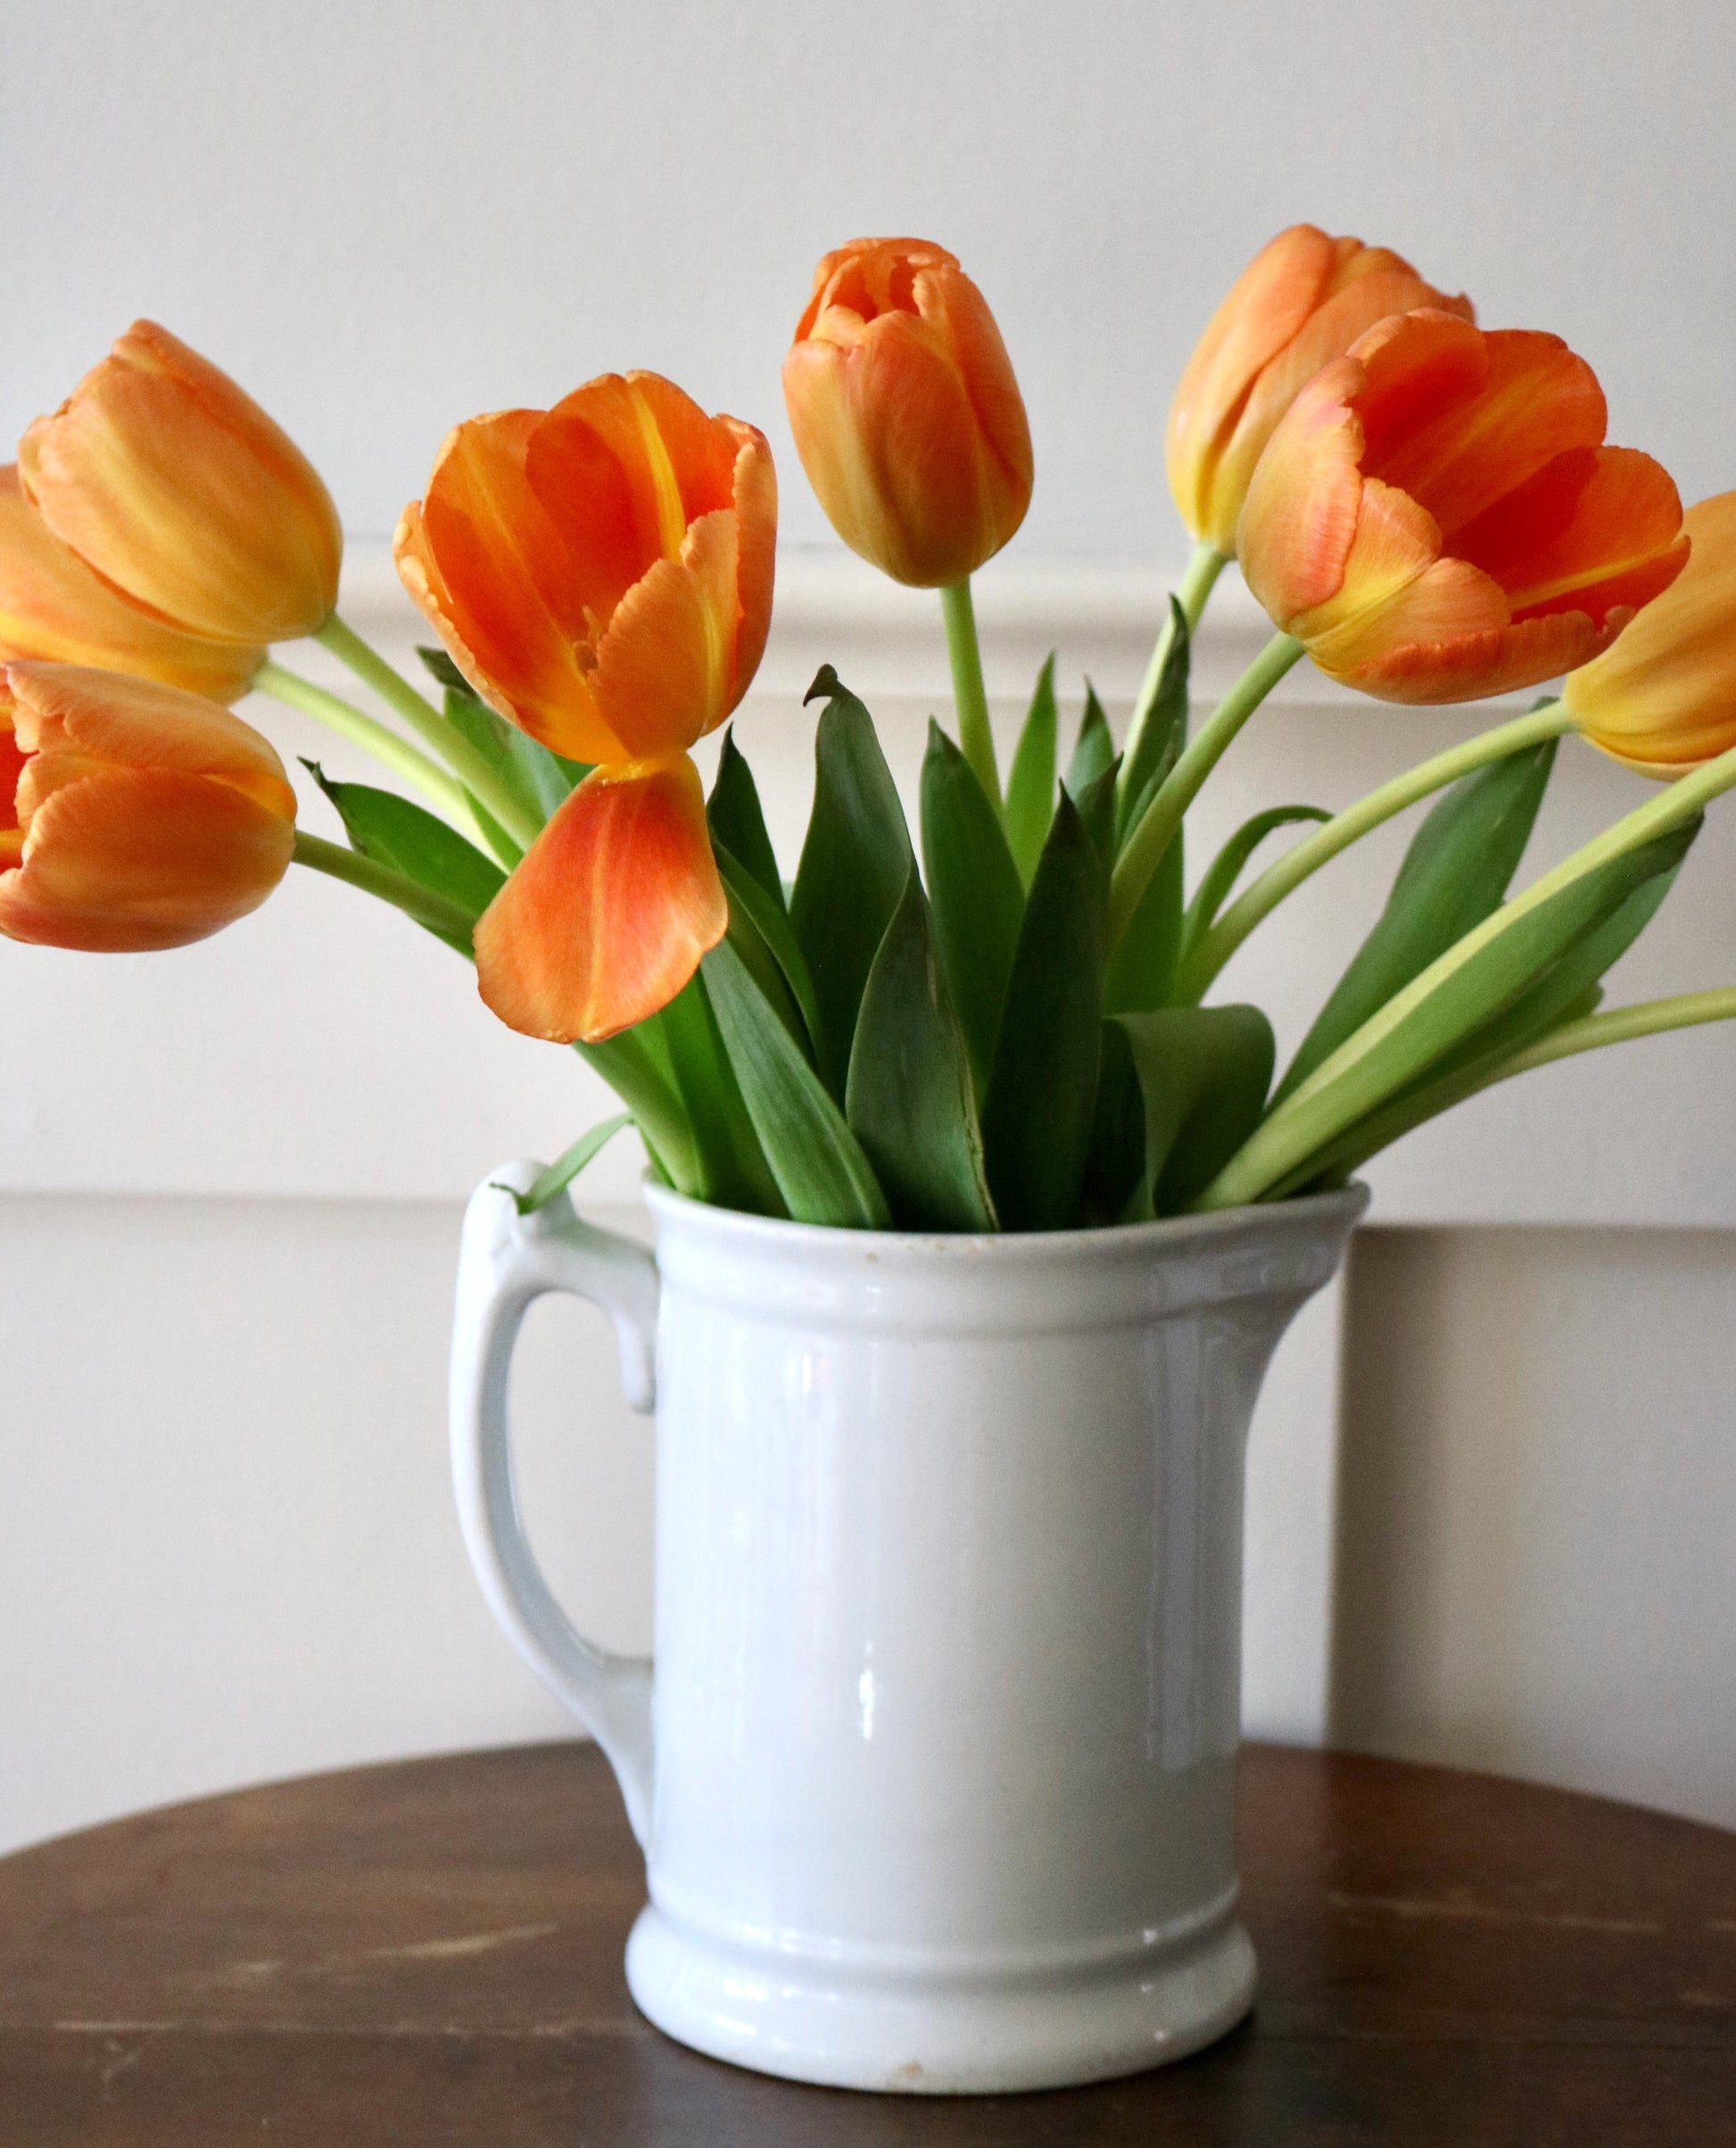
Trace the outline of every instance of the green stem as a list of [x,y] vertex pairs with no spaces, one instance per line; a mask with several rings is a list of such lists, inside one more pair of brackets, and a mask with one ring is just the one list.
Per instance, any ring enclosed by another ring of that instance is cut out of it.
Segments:
[[461,786],[449,773],[390,729],[333,693],[268,659],[254,675],[252,688],[314,719],[365,750],[416,789],[447,818],[475,840],[484,840],[483,831]]
[[1286,633],[1275,634],[1186,747],[1171,772],[1126,840],[1113,871],[1109,909],[1109,945],[1112,953],[1190,806],[1210,772],[1258,706],[1304,653],[1302,643]]
[[939,591],[957,713],[960,748],[999,817],[1004,809],[982,669],[971,585],[968,578]]
[[1578,1053],[1657,1033],[1736,1018],[1736,987],[1726,987],[1656,999],[1592,1015],[1567,1024],[1511,1058],[1489,1076],[1485,1086]]
[[1384,1005],[1264,1120],[1192,1206],[1197,1211],[1211,1211],[1260,1200],[1380,1101],[1358,1095],[1358,1074],[1363,1062],[1466,962],[1576,880],[1686,823],[1736,782],[1736,748],[1732,748],[1677,781],[1584,845],[1464,936]]
[[313,637],[391,706],[446,763],[456,776],[522,851],[528,849],[541,830],[542,822],[528,809],[492,763],[442,714],[335,614]]
[[455,935],[468,942],[475,920],[466,909],[400,873],[350,848],[327,841],[298,828],[295,833],[293,861],[370,894],[395,906],[418,922],[443,935]]
[[[1135,700],[1122,755],[1123,784],[1128,772],[1139,764],[1139,744],[1153,715],[1175,635],[1174,612],[1166,605],[1163,623],[1156,638],[1145,673]],[[1196,626],[1212,588],[1229,559],[1203,540],[1196,545],[1176,596],[1190,636]]]
[[1177,593],[1190,634],[1196,629],[1212,590],[1219,577],[1230,562],[1230,558],[1203,541],[1196,545]]
[[1360,838],[1412,804],[1482,766],[1574,728],[1573,721],[1558,702],[1528,713],[1421,763],[1327,822],[1276,861],[1223,913],[1188,957],[1177,981],[1178,1003],[1195,1005],[1233,954],[1272,910],[1307,879]]

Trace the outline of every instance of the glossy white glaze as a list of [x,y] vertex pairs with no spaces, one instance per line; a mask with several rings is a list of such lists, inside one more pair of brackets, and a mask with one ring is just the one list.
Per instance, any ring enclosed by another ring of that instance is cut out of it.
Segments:
[[[565,1201],[523,1222],[500,1184],[527,1185],[527,1164],[477,1191],[467,1217],[453,1362],[453,1447],[461,1520],[483,1585],[514,1643],[609,1751],[647,1860],[650,1896],[627,1951],[632,1995],[658,2027],[714,2055],[797,2078],[881,2090],[1005,2091],[1107,2078],[1176,2058],[1228,2028],[1252,2003],[1253,1954],[1234,1917],[1233,1785],[1238,1730],[1243,1463],[1248,1420],[1270,1352],[1297,1306],[1331,1275],[1366,1197],[1361,1190],[1216,1217],[1088,1233],[944,1239],[824,1230],[746,1217],[650,1189],[657,1254],[578,1222]],[[657,1457],[657,1670],[607,1656],[575,1634],[536,1572],[516,1516],[504,1408],[508,1362],[525,1304],[549,1288],[590,1296],[615,1314],[631,1399],[649,1405],[646,1354],[655,1326]]]

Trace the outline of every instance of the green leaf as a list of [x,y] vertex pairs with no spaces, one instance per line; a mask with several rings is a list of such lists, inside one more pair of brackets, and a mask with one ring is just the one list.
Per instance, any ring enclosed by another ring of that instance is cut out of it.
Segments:
[[1016,747],[1009,775],[1004,811],[1006,839],[1022,886],[1028,888],[1035,872],[1054,811],[1057,762],[1058,709],[1054,690],[1055,654],[1052,650],[1044,661]]
[[[847,1091],[847,1118],[880,1182],[897,1227],[922,1231],[988,1232],[996,1226],[984,1174],[982,1145],[969,1056],[931,931],[928,905],[914,867],[869,973],[854,1039]],[[973,772],[960,758],[967,781],[982,795]]]
[[1185,831],[1178,828],[1163,855],[1110,959],[1105,994],[1106,1008],[1111,1014],[1145,1011],[1168,1004],[1173,996],[1182,938],[1185,858]]
[[715,840],[726,848],[781,912],[786,907],[773,849],[767,833],[756,786],[747,761],[734,742],[732,724],[724,733],[716,775],[707,805],[707,820]]
[[[781,1216],[785,1207],[761,1141],[756,1122],[748,1104],[702,971],[651,1020],[662,1032],[692,1136],[702,1177],[699,1197],[713,1204],[755,1213]],[[776,1024],[777,1017],[767,1007],[766,1021]]]
[[988,1181],[1004,1228],[1021,1230],[1066,1228],[1079,1217],[1091,1136],[1101,1045],[1108,872],[1070,795],[1059,801],[1021,920],[982,1117]]
[[1210,1182],[1257,1126],[1264,1106],[1275,1062],[1275,1042],[1267,1017],[1252,1005],[1167,1009],[1115,1016],[1107,1026],[1120,1030],[1126,1039],[1142,1103],[1142,1153],[1122,1214],[1127,1221],[1179,1213]]
[[[505,883],[505,872],[445,822],[395,792],[328,778],[317,762],[302,763],[339,814],[352,849],[448,898],[478,919]],[[467,956],[473,952],[467,938],[436,932],[436,936]]]
[[520,1217],[535,1212],[570,1186],[616,1134],[632,1122],[631,1112],[624,1112],[598,1124],[581,1136],[566,1150],[558,1160],[538,1174],[528,1191],[523,1194],[493,1181],[497,1189],[511,1194]]
[[868,1229],[890,1228],[890,1217],[883,1194],[857,1139],[814,1071],[771,1010],[743,962],[726,938],[704,957],[701,970],[747,1108],[789,1213],[798,1222]]
[[[713,846],[731,906],[731,932],[737,935],[739,921],[743,929],[737,940],[738,948],[774,1005],[784,999],[786,1027],[811,1061],[814,1056],[814,1040],[818,1026],[818,1010],[811,976],[780,892],[774,899],[714,833]],[[763,959],[752,951],[744,935],[750,930],[776,971],[775,983],[767,983]]]
[[488,706],[444,650],[419,645],[417,652],[426,668],[444,690],[443,713],[455,728],[507,776],[520,801],[546,820],[590,770],[590,765],[567,760],[552,753]]
[[1093,687],[1087,680],[1085,705],[1075,748],[1064,778],[1064,789],[1077,803],[1084,791],[1112,765],[1116,753],[1104,712]]
[[1117,841],[1123,841],[1178,759],[1186,741],[1191,640],[1186,615],[1178,600],[1171,594],[1158,685],[1150,711],[1128,740],[1120,790]]
[[1181,933],[1181,954],[1189,953],[1212,925],[1252,855],[1267,837],[1283,826],[1303,822],[1325,822],[1332,817],[1326,810],[1307,805],[1285,805],[1252,815],[1228,839],[1202,879],[1186,909]]
[[830,697],[815,731],[816,780],[814,803],[789,907],[791,921],[811,975],[819,1016],[818,1065],[833,1098],[843,1099],[857,1012],[869,969],[905,887],[913,855],[898,797],[866,707],[843,687],[830,665],[823,667],[806,698]]
[[707,1199],[706,1183],[687,1112],[677,1088],[657,1017],[596,1044],[575,1043],[574,1052],[602,1076],[631,1112],[652,1162],[665,1182],[693,1198]]
[[923,858],[932,908],[932,931],[967,1047],[977,1094],[986,1087],[1025,900],[1023,887],[999,822],[973,772],[955,742],[931,720],[921,781],[921,822]]
[[1529,839],[1559,742],[1552,738],[1533,748],[1524,748],[1460,780],[1445,791],[1423,822],[1405,856],[1384,912],[1332,993],[1281,1081],[1273,1102],[1280,1103],[1389,1000],[1500,906]]
[[1070,790],[1087,833],[1107,874],[1112,871],[1115,851],[1116,786],[1119,769],[1119,756],[1112,756],[1080,789]]

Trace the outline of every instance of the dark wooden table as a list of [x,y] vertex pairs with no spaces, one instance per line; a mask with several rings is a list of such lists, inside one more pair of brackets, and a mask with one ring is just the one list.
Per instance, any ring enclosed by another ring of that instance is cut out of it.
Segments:
[[1605,1802],[1484,1778],[1350,1757],[1251,1747],[1243,1767],[1244,1911],[1262,1960],[1257,2018],[1217,2047],[1164,2071],[1085,2091],[950,2102],[887,2098],[789,2086],[711,2062],[663,2039],[634,2013],[621,1978],[622,1944],[642,1896],[642,1872],[607,1771],[593,1747],[558,1746],[393,1765],[248,1791],[119,1822],[0,1860],[0,2144],[8,2148],[858,2148],[866,2144],[1186,2145],[1190,2148],[1726,2148],[1736,2142],[1736,1837]]

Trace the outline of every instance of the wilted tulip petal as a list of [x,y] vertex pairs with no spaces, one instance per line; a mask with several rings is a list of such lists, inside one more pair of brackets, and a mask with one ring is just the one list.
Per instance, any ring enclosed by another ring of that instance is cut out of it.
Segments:
[[53,535],[22,493],[15,467],[0,467],[0,658],[65,662],[139,675],[227,704],[244,694],[267,652],[262,646],[206,640],[162,624],[121,598]]
[[54,414],[36,420],[19,444],[23,489],[51,532],[127,598],[161,620],[201,636],[243,644],[265,644],[312,633],[328,620],[335,603],[343,540],[335,508],[318,474],[281,429],[227,376],[154,323],[138,321]]
[[1006,544],[1024,519],[1034,483],[1031,445],[1024,407],[997,326],[980,293],[950,253],[924,241],[858,240],[824,257],[782,370],[786,403],[799,456],[820,503],[846,543],[897,582],[941,588],[962,582]]
[[1397,254],[1302,224],[1281,233],[1254,257],[1214,314],[1186,366],[1171,403],[1166,442],[1169,477],[1177,506],[1190,533],[1228,557],[1236,551],[1237,523],[1249,483],[1264,447],[1301,388],[1375,324],[1388,316],[1429,306],[1472,319],[1470,302],[1436,291]]
[[599,1041],[657,1011],[680,991],[727,927],[727,903],[711,849],[699,773],[685,754],[596,769],[563,804],[476,926],[475,945],[481,996],[499,1018],[523,1033],[555,1041]]
[[770,617],[776,520],[775,479],[767,445],[756,429],[727,417],[709,417],[675,386],[653,374],[593,380],[547,412],[516,410],[469,421],[447,436],[423,499],[404,511],[393,547],[401,578],[468,679],[495,707],[550,748],[575,759],[608,764],[682,750],[724,720],[748,689],[764,649]]
[[169,687],[80,666],[20,662],[5,667],[0,685],[0,934],[20,940],[99,952],[135,952],[178,946],[207,937],[257,907],[279,882],[293,854],[295,799],[277,754],[259,733],[212,701]]
[[1583,735],[1601,749],[1642,773],[1667,780],[1736,746],[1736,492],[1724,492],[1690,508],[1682,522],[1691,546],[1686,568],[1665,592],[1645,607],[1608,650],[1567,677],[1561,698]]
[[1397,701],[1446,703],[1533,684],[1588,661],[1680,573],[1687,553],[1675,487],[1661,467],[1638,451],[1604,447],[1605,403],[1593,375],[1557,337],[1525,331],[1484,332],[1455,315],[1425,309],[1380,324],[1303,388],[1268,443],[1250,486],[1237,535],[1244,576],[1277,624],[1302,640],[1321,670],[1364,691]]

